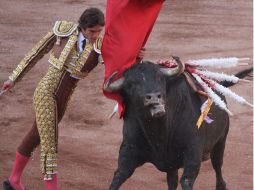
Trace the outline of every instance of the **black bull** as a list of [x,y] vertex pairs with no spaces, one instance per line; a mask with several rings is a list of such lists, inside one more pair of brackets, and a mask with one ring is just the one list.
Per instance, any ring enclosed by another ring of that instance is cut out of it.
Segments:
[[[221,169],[223,162],[223,157],[226,139],[229,128],[229,117],[227,113],[213,104],[209,113],[209,117],[214,120],[211,124],[203,123],[200,129],[198,129],[196,123],[201,113],[200,108],[204,101],[189,85],[182,74],[178,75],[174,71],[172,76],[166,76],[160,71],[160,66],[149,62],[144,62],[135,65],[124,73],[121,79],[112,83],[113,76],[105,86],[105,90],[112,91],[119,90],[124,100],[125,108],[123,132],[123,141],[120,148],[118,162],[118,166],[109,189],[116,190],[131,176],[136,168],[147,162],[153,163],[159,170],[167,173],[168,190],[176,190],[178,183],[178,169],[183,167],[183,174],[180,181],[183,190],[191,190],[200,168],[201,162],[206,159],[211,158],[212,165],[216,173],[216,190],[226,190],[226,184],[223,178]],[[233,84],[227,84],[228,87]]]

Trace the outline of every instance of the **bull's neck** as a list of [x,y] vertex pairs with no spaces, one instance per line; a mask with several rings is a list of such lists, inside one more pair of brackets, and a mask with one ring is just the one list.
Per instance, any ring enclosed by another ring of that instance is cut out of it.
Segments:
[[137,119],[139,120],[139,124],[142,129],[144,133],[145,137],[150,145],[154,151],[159,152],[163,151],[164,152],[168,143],[168,131],[166,121],[166,117],[159,117],[161,118],[145,119]]

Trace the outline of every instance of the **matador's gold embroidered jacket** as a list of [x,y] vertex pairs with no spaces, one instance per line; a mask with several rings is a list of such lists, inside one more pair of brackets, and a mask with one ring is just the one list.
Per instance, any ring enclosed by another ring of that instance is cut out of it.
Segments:
[[19,81],[39,60],[53,48],[54,44],[60,45],[62,41],[68,39],[65,45],[63,49],[58,57],[52,53],[50,55],[49,61],[52,65],[60,70],[65,69],[70,72],[72,77],[79,79],[84,78],[87,74],[89,70],[83,68],[86,63],[87,59],[89,55],[93,49],[96,53],[100,54],[101,46],[102,42],[102,38],[100,36],[94,44],[88,43],[86,44],[85,49],[80,56],[77,50],[77,45],[78,33],[79,33],[77,25],[71,22],[63,21],[57,21],[54,26],[52,31],[48,32],[47,35],[42,38],[35,46],[21,61],[16,68],[8,78],[14,82]]

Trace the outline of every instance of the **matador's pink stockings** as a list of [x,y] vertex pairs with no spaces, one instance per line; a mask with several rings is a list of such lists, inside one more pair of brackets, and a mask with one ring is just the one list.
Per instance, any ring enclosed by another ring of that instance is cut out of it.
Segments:
[[57,174],[53,174],[52,176],[52,180],[45,180],[45,184],[46,190],[58,190],[57,179]]
[[[17,151],[16,153],[16,157],[14,162],[11,174],[9,178],[9,181],[12,186],[15,190],[26,190],[21,182],[21,177],[24,169],[28,162],[30,157],[25,156],[21,154]],[[46,181],[45,182],[45,186],[46,190],[58,190],[57,181],[57,174],[55,174],[52,176],[52,180]]]
[[28,162],[30,157],[28,157],[24,156],[17,151],[16,153],[16,157],[14,162],[11,174],[9,178],[9,181],[12,186],[15,190],[23,190],[25,189],[23,185],[20,180],[24,169]]

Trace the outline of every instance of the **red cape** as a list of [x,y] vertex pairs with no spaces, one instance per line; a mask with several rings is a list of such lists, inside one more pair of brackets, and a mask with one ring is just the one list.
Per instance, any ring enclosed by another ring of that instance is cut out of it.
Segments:
[[[144,47],[151,31],[156,20],[164,0],[119,0],[121,1],[113,0],[107,0],[105,33],[102,46],[102,56],[104,61],[105,67],[105,75],[104,82],[116,71],[119,73],[116,79],[120,77],[125,70],[135,64],[137,56],[141,48]],[[118,109],[121,117],[124,112],[124,107],[121,96],[117,93],[108,93],[104,92],[105,96],[109,98],[117,101],[119,105]]]

